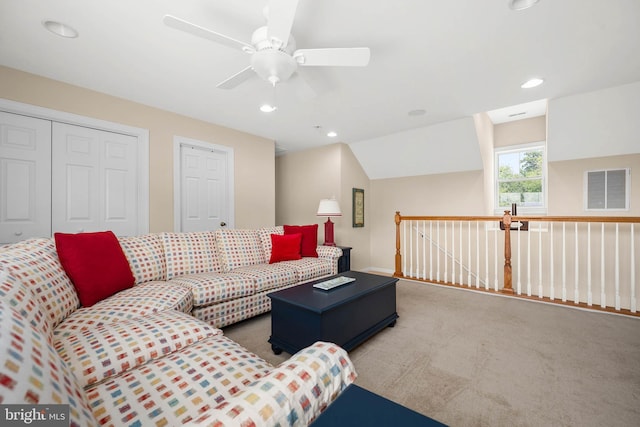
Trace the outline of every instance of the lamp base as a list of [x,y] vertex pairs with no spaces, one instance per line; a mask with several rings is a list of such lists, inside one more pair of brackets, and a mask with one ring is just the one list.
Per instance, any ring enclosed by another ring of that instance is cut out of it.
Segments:
[[327,222],[324,223],[325,231],[325,239],[324,246],[336,246],[336,243],[334,241],[334,224],[328,217]]

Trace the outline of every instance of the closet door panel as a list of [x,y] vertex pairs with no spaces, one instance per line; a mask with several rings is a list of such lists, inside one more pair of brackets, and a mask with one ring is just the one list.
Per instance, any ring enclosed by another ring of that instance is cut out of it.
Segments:
[[51,121],[14,114],[0,112],[0,244],[16,242],[31,237],[47,237],[51,235],[51,165],[50,161],[51,149]]

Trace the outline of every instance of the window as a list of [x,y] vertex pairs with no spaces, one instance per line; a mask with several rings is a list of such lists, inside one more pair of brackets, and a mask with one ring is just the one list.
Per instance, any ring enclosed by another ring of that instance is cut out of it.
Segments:
[[585,172],[585,210],[629,210],[630,184],[630,169],[626,169],[604,170],[589,171]]
[[495,195],[495,208],[498,213],[510,208],[513,203],[518,204],[518,213],[545,213],[546,207],[546,164],[544,142],[515,148],[504,148],[495,151],[495,180],[496,184]]

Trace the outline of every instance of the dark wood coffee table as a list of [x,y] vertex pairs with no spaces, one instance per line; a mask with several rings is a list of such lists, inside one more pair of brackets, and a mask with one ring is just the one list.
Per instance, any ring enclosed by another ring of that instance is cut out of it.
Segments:
[[292,354],[318,341],[326,341],[335,343],[349,351],[387,326],[394,326],[398,315],[396,311],[396,278],[354,271],[347,271],[331,277],[346,276],[357,280],[329,290],[316,289],[312,286],[329,278],[322,279],[268,294],[272,304],[271,317],[272,331],[269,341],[275,354],[280,354],[283,350]]

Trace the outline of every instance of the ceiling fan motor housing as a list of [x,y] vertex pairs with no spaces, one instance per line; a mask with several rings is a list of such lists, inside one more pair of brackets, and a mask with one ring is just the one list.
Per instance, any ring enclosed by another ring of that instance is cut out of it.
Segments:
[[279,82],[287,80],[297,69],[297,61],[292,57],[292,53],[295,49],[295,41],[291,35],[286,46],[282,46],[279,40],[269,40],[267,33],[267,27],[265,26],[257,29],[252,36],[252,44],[257,51],[251,55],[251,65],[253,70],[263,79],[268,81],[274,85]]

